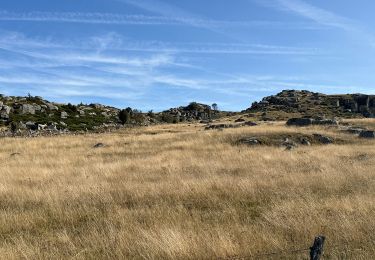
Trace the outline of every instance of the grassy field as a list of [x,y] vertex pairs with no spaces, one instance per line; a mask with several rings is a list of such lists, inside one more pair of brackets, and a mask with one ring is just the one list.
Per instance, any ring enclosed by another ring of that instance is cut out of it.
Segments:
[[[327,236],[325,259],[375,259],[375,141],[362,140],[331,128],[287,128],[281,123],[219,131],[204,131],[202,125],[169,125],[127,130],[117,133],[80,136],[43,137],[32,139],[0,139],[0,258],[5,259],[217,259],[234,256],[257,255],[277,251],[309,248],[315,235],[322,234]],[[341,140],[340,144],[301,146],[291,152],[277,146],[250,147],[236,144],[236,140],[248,136],[267,135],[272,136],[300,134],[322,133]],[[308,259],[308,251],[255,257],[253,259]],[[354,121],[354,123],[374,125],[375,120]],[[92,148],[98,142],[105,143],[104,147]]]

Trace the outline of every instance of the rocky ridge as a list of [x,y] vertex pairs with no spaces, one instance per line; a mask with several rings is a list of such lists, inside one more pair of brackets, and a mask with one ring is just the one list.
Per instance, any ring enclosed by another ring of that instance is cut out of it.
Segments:
[[[28,97],[5,96],[0,94],[0,136],[17,135],[23,135],[27,134],[28,136],[61,134],[73,132],[104,131],[125,126],[148,125],[155,124],[170,123],[191,122],[199,120],[209,121],[222,115],[219,111],[213,109],[207,105],[193,102],[188,105],[170,109],[159,113],[154,113],[151,111],[147,113],[129,108],[123,110],[116,108],[99,104],[82,104],[76,105],[51,102],[39,97],[28,96]],[[125,118],[120,117],[122,111],[126,113]]]
[[297,114],[301,117],[327,117],[331,118],[336,117],[348,118],[357,117],[375,117],[375,95],[356,94],[334,95],[327,95],[320,93],[312,92],[305,90],[300,91],[294,90],[285,90],[277,94],[266,97],[259,102],[254,102],[250,108],[245,111],[248,112],[263,112],[265,117],[267,113],[285,112],[287,116],[296,117]]

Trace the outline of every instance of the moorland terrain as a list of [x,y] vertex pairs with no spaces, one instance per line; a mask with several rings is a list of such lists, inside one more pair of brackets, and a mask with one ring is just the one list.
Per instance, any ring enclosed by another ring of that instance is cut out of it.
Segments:
[[[197,117],[175,124],[166,122],[134,127],[122,127],[110,131],[50,136],[42,135],[35,138],[18,134],[0,139],[0,257],[6,259],[248,259],[308,259],[308,248],[316,235],[322,234],[327,237],[324,259],[373,259],[375,255],[375,139],[370,136],[375,127],[375,119],[364,117],[371,112],[373,102],[369,97],[369,102],[353,108],[343,107],[337,104],[324,105],[320,112],[335,111],[344,116],[331,120],[323,119],[320,113],[312,122],[323,122],[302,127],[286,125],[287,117],[303,116],[319,106],[294,107],[291,112],[288,104],[270,100],[241,113],[221,113],[215,118],[198,118],[205,115],[182,109],[169,110],[169,114],[181,117],[190,114]],[[61,105],[51,104],[59,107],[51,118],[59,122],[70,122],[61,117]],[[104,112],[102,107],[88,106],[97,114]],[[81,114],[80,109],[71,108],[74,113]],[[149,119],[152,114],[143,113],[144,118]],[[155,114],[154,118],[162,118],[162,114]],[[30,113],[16,113],[19,117]],[[32,116],[42,115],[37,111]],[[278,251],[276,255],[266,254]]]

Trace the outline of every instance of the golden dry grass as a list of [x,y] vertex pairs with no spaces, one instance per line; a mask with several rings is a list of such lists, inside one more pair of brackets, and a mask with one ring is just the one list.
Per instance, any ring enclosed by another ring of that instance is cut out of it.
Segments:
[[[124,131],[118,133],[94,135],[28,139],[0,139],[0,255],[2,259],[210,259],[238,255],[253,255],[295,248],[308,248],[316,234],[323,234],[327,236],[325,259],[375,259],[375,154],[374,141],[361,140],[333,129],[311,128],[306,129],[286,128],[281,123],[220,131],[202,131],[202,127],[196,125],[162,126]],[[232,145],[240,137],[261,134],[296,133],[324,133],[347,140],[349,144],[305,147],[288,152],[279,147],[252,147]],[[294,254],[259,257],[255,259],[307,259],[308,251]],[[104,148],[92,149],[98,141],[106,144]]]

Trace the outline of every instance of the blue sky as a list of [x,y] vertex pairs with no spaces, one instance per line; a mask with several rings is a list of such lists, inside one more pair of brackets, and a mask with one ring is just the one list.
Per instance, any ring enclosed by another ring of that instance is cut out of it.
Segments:
[[346,93],[359,92],[375,94],[375,21],[373,13],[375,2],[371,0],[313,0],[102,0],[1,0],[0,5],[0,92],[9,95],[39,95],[54,101],[78,103],[99,102],[120,107],[130,106],[146,111],[152,109],[157,111],[197,101],[209,104],[218,103],[220,108],[228,110],[241,110],[249,107],[251,102],[284,89],[305,89],[327,93]]

